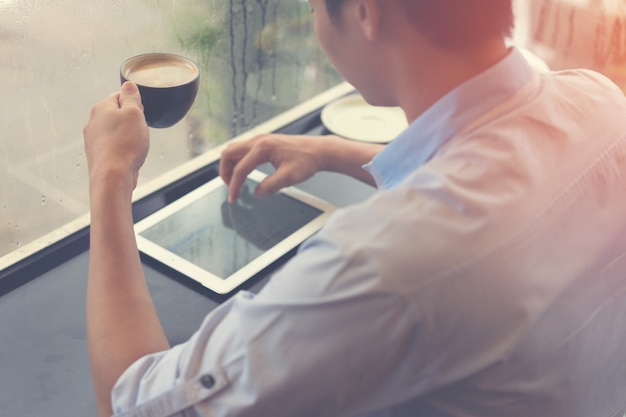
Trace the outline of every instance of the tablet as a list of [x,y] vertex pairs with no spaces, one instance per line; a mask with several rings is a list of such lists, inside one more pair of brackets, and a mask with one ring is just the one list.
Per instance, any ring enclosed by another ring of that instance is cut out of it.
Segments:
[[256,198],[252,192],[265,175],[256,169],[248,177],[242,188],[238,202],[231,204],[227,202],[228,189],[219,176],[135,224],[135,231],[139,250],[143,253],[198,282],[208,289],[220,294],[227,294],[293,249],[321,228],[335,207],[329,203],[293,187],[289,187],[270,197]]

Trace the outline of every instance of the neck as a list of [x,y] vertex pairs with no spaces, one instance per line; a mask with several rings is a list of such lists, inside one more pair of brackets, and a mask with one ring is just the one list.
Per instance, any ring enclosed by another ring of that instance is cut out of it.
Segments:
[[[396,55],[398,58],[391,67],[394,79],[394,100],[405,112],[409,122],[413,121],[446,94],[461,84],[479,74],[503,59],[508,52],[504,39],[495,39],[489,43],[470,50],[456,51],[449,51],[434,47],[428,44],[413,48],[417,52],[411,55],[401,54]],[[403,48],[405,52],[412,49]]]

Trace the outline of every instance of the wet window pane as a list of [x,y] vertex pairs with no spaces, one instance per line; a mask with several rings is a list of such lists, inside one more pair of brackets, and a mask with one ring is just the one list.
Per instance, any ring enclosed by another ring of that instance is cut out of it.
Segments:
[[339,77],[318,48],[314,35],[308,1],[298,0],[0,0],[0,257],[19,249],[89,212],[86,165],[82,141],[82,129],[92,105],[119,87],[118,69],[122,61],[133,55],[153,51],[178,53],[190,57],[200,65],[202,82],[197,101],[186,119],[168,130],[151,130],[152,140],[151,154],[142,172],[142,181],[146,182],[250,128],[341,82]]

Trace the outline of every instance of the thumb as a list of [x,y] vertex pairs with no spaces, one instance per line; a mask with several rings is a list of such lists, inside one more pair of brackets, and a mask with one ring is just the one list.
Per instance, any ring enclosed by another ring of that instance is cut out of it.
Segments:
[[285,187],[294,184],[290,184],[288,179],[291,178],[285,171],[281,171],[268,176],[262,181],[258,184],[254,191],[255,196],[260,197],[266,197],[277,193],[281,189]]
[[137,106],[142,108],[141,96],[137,87],[134,83],[130,81],[126,81],[122,86],[119,98],[120,108],[127,106]]

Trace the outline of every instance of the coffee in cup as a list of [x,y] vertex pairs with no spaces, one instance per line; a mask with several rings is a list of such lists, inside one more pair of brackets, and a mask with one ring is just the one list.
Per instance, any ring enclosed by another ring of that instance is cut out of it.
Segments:
[[141,95],[146,121],[150,127],[159,128],[165,128],[174,125],[186,115],[195,100],[199,85],[199,70],[196,64],[184,57],[172,54],[162,53],[150,53],[131,57],[123,63],[120,70],[120,77],[122,84],[127,81],[132,81],[137,85]]

